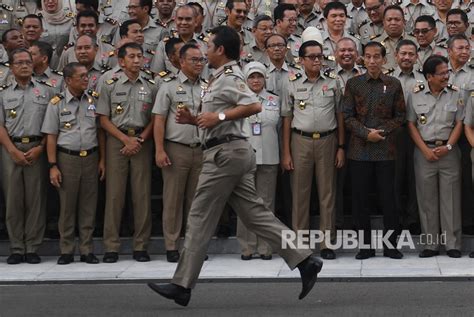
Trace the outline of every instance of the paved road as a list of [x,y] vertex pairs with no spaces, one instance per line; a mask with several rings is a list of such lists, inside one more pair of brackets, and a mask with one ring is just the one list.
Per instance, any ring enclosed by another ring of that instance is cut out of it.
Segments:
[[0,317],[20,316],[180,316],[334,316],[474,316],[474,282],[459,282],[345,282],[319,283],[303,302],[296,299],[300,289],[300,284],[291,282],[269,283],[258,282],[240,283],[202,283],[195,289],[189,306],[184,308],[160,297],[147,288],[144,284],[69,284],[0,286]]

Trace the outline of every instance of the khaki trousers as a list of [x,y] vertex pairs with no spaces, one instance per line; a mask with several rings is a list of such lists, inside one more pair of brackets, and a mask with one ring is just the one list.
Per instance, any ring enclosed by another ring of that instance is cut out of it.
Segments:
[[202,151],[200,147],[192,148],[180,144],[167,141],[165,144],[165,150],[171,162],[170,166],[162,168],[163,184],[163,232],[166,250],[178,250],[178,242],[183,224],[183,218],[185,219],[189,211],[194,195],[202,165]]
[[461,238],[462,233],[461,220],[461,154],[458,146],[453,146],[453,150],[436,162],[430,162],[426,160],[420,150],[416,147],[414,155],[416,184],[417,195],[422,233],[433,236],[433,243],[429,245],[425,245],[425,249],[438,250],[439,246],[436,242],[441,227],[441,233],[446,233],[446,250],[455,249],[461,250]]
[[143,143],[140,152],[133,156],[128,157],[119,153],[124,145],[117,139],[108,135],[106,143],[106,202],[104,218],[104,240],[105,252],[119,252],[120,246],[120,240],[119,233],[125,199],[126,188],[128,175],[130,175],[131,193],[134,218],[134,224],[133,247],[134,251],[141,251],[146,250],[149,240],[151,232],[151,183],[152,151],[152,140],[148,140]]
[[[257,165],[257,168],[255,176],[256,193],[258,197],[262,198],[264,206],[274,213],[275,207],[275,196],[277,177],[278,169],[278,165]],[[242,255],[252,255],[256,252],[261,255],[272,255],[272,250],[269,244],[260,238],[254,233],[248,230],[238,216],[237,223],[237,236],[241,249]]]
[[[320,221],[320,231],[330,230],[332,239],[335,237],[335,228],[336,174],[335,159],[337,147],[337,137],[336,132],[330,135],[319,139],[314,139],[296,134],[292,132],[291,149],[294,169],[291,173],[291,180],[293,197],[292,212],[292,224],[294,230],[306,230],[310,229],[310,217],[309,213],[312,181],[314,174],[316,178],[317,191],[319,199]],[[327,248],[326,241],[322,241],[320,248],[323,249]]]
[[79,250],[82,255],[86,255],[93,252],[93,233],[95,226],[95,219],[97,204],[98,182],[98,170],[99,154],[97,151],[86,157],[75,156],[60,152],[57,153],[58,166],[62,175],[62,181],[61,186],[58,190],[60,202],[60,212],[58,226],[60,237],[60,250],[61,254],[74,254],[75,244],[75,236],[76,218],[79,231]]
[[194,288],[207,252],[207,247],[216,227],[225,204],[229,203],[246,227],[268,242],[273,249],[282,256],[291,269],[295,268],[299,263],[312,254],[311,250],[300,250],[289,248],[282,249],[282,230],[288,230],[263,203],[262,199],[256,196],[254,174],[256,169],[254,152],[250,144],[245,140],[238,140],[216,146],[203,152],[203,165],[195,195],[188,217],[186,234],[183,248],[177,268],[173,278],[172,283],[188,288]]
[[[36,163],[30,166],[21,166],[16,164],[12,159],[4,147],[2,147],[2,155],[3,185],[6,204],[6,224],[10,241],[11,253],[16,253],[20,254],[29,253],[36,253],[44,238],[46,218],[46,160],[44,152]],[[39,144],[38,142],[27,144],[15,143],[18,149],[25,152]]]

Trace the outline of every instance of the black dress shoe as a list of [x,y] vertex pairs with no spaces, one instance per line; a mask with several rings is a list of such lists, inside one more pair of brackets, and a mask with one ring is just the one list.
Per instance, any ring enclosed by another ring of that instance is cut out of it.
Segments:
[[80,261],[89,264],[97,264],[99,263],[99,259],[92,253],[90,253],[86,255],[81,255],[80,257]]
[[250,260],[252,259],[252,255],[246,255],[242,254],[241,256],[241,260],[246,261]]
[[167,261],[170,262],[175,263],[179,261],[180,255],[178,251],[179,250],[173,250],[169,251],[166,251],[166,253]]
[[375,257],[375,250],[373,249],[362,249],[356,254],[355,258],[359,260],[362,260],[367,259],[371,257]]
[[311,290],[316,282],[318,273],[322,270],[323,262],[315,256],[311,255],[303,261],[297,265],[300,272],[302,281],[302,290],[299,296],[300,300],[304,298]]
[[57,264],[60,265],[66,265],[71,263],[74,262],[74,256],[71,254],[61,254],[57,261]]
[[13,265],[15,264],[19,264],[24,261],[24,256],[20,254],[14,253],[15,254],[11,254],[7,259],[7,264]]
[[322,250],[321,251],[321,256],[323,259],[332,260],[336,258],[336,255],[334,251],[330,249],[324,249]]
[[439,251],[432,250],[428,249],[425,249],[419,253],[419,257],[422,258],[427,258],[440,255],[439,254]]
[[474,258],[474,252],[472,252],[469,254],[469,258]]
[[147,251],[134,251],[133,254],[133,259],[134,259],[138,262],[149,262],[151,260],[149,255]]
[[270,260],[272,259],[272,255],[271,254],[269,255],[262,255],[264,254],[260,255],[260,258],[263,260]]
[[384,257],[388,257],[392,259],[402,259],[403,257],[403,255],[399,250],[395,249],[387,249],[383,251],[383,255]]
[[35,253],[26,253],[25,258],[25,262],[31,264],[39,264],[41,262],[41,258]]
[[204,261],[207,261],[209,258],[210,257],[206,254]]
[[182,306],[187,306],[190,300],[191,294],[191,290],[175,284],[167,284],[157,285],[153,283],[146,284],[154,291],[166,298],[174,300],[174,302]]
[[117,262],[119,257],[117,252],[107,252],[104,254],[103,261],[105,263],[115,263]]
[[462,254],[460,250],[455,249],[451,249],[447,251],[447,255],[452,258],[461,258],[462,256]]

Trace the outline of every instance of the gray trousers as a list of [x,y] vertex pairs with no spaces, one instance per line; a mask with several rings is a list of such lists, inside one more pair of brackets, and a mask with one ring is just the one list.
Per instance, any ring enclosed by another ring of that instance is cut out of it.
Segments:
[[430,162],[426,160],[420,150],[416,148],[414,154],[415,172],[417,196],[422,232],[433,237],[433,243],[425,245],[425,249],[438,250],[439,246],[437,238],[441,228],[441,233],[446,233],[446,250],[455,249],[461,249],[461,170],[461,154],[458,147],[454,145],[453,150],[436,162]]
[[311,250],[301,250],[289,248],[282,249],[282,244],[281,240],[282,230],[288,230],[263,203],[262,199],[256,196],[254,176],[256,168],[254,150],[246,140],[238,140],[216,146],[203,152],[203,165],[195,195],[188,217],[184,246],[172,283],[188,288],[194,288],[205,258],[209,241],[213,235],[226,201],[230,204],[246,227],[270,244],[273,250],[280,254],[291,269],[295,268],[299,263],[312,254]]

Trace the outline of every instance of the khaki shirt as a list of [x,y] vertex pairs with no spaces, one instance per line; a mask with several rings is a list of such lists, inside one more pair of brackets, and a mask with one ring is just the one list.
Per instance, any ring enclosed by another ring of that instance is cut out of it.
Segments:
[[465,125],[474,126],[474,99],[474,92],[471,91],[468,95],[467,97],[467,101],[466,105],[464,123]]
[[179,72],[176,76],[170,77],[161,84],[152,112],[153,114],[157,114],[166,117],[165,139],[175,142],[186,144],[191,144],[200,142],[197,127],[192,125],[187,125],[179,124],[175,122],[178,107],[185,106],[189,109],[194,116],[198,113],[201,101],[201,94],[202,90],[207,88],[207,84],[204,80],[198,79],[195,83],[189,80],[184,73]]
[[362,45],[366,45],[368,42],[372,41],[379,36],[384,32],[383,25],[381,24],[377,25],[370,21],[370,19],[365,19],[359,26],[359,32],[360,40]]
[[204,10],[204,14],[203,29],[204,30],[210,29],[216,26],[220,25],[225,21],[227,16],[225,12],[225,8],[226,2],[225,0],[196,0],[202,6]]
[[266,90],[272,92],[281,97],[282,92],[288,89],[289,80],[297,77],[295,76],[301,76],[303,69],[298,65],[292,63],[288,64],[284,62],[281,68],[277,69],[274,64],[270,63],[267,69],[266,86]]
[[266,15],[272,17],[273,17],[273,13],[275,8],[278,4],[278,0],[255,0],[251,2],[253,3],[252,4],[248,15],[253,21],[257,15]]
[[464,117],[464,107],[465,103],[463,94],[458,90],[446,88],[442,91],[440,95],[436,97],[430,91],[428,87],[421,89],[418,85],[408,96],[407,107],[407,120],[414,123],[417,127],[423,140],[427,141],[448,140],[456,121],[462,121]]
[[350,2],[347,6],[347,10],[348,18],[350,17],[350,27],[349,31],[354,33],[355,34],[359,34],[359,27],[363,21],[367,20],[368,19],[368,15],[366,11],[365,6],[366,5],[362,4],[361,7],[356,7],[351,3]]
[[446,39],[446,41],[449,37],[448,33],[447,32],[447,28],[439,16],[436,10],[435,11],[432,18],[434,18],[436,23],[436,27],[438,32],[435,38],[436,38],[436,42],[440,42],[441,40]]
[[336,112],[341,112],[340,106],[341,96],[341,89],[334,73],[325,74],[321,73],[318,79],[314,82],[309,81],[305,73],[300,77],[290,81],[288,90],[282,94],[282,109],[281,114],[284,118],[293,116],[291,127],[306,132],[326,132],[337,128],[337,123]]
[[[264,51],[266,50],[261,50],[257,45],[255,38],[252,38],[251,42],[244,46],[241,52],[241,62],[248,63],[255,61],[259,62],[263,64],[267,64],[269,63],[269,59],[268,54]],[[242,67],[244,66],[242,63]]]
[[[251,131],[249,140],[256,152],[256,164],[260,165],[265,164],[271,165],[274,164],[279,164],[279,138],[278,134],[280,119],[280,101],[279,97],[265,90],[263,90],[257,95],[262,105],[262,111],[247,118],[248,123]],[[254,132],[254,124],[258,124],[260,128],[260,134]]]
[[[97,53],[95,59],[95,64],[98,70],[104,70],[104,72],[112,68],[117,65],[118,61],[115,55],[114,47],[112,45],[102,42],[98,42],[98,48]],[[68,47],[61,55],[58,65],[56,69],[62,71],[64,67],[68,64],[72,62],[78,62],[76,55],[74,43],[72,43],[72,46]]]
[[342,94],[345,90],[345,87],[348,80],[353,77],[356,76],[363,74],[366,70],[358,65],[354,65],[354,67],[350,70],[346,70],[337,65],[335,72],[341,88]]
[[286,59],[285,59],[287,63],[294,63],[298,64],[299,60],[299,49],[302,44],[302,40],[300,36],[293,34],[291,34],[287,40],[287,50]]
[[107,80],[100,90],[100,96],[97,107],[97,113],[109,117],[112,123],[120,129],[135,128],[145,128],[149,123],[151,119],[151,110],[154,103],[157,89],[154,81],[145,78],[140,75],[134,83],[126,76],[124,72],[119,72],[111,79]]
[[79,99],[73,96],[67,88],[64,92],[53,97],[48,106],[42,127],[41,132],[47,134],[57,135],[57,145],[64,148],[74,151],[88,150],[98,146],[97,131],[98,124],[96,116],[96,105],[97,99],[86,92]]
[[44,81],[47,85],[51,85],[55,90],[56,93],[59,93],[64,88],[63,85],[64,80],[63,79],[63,75],[61,72],[55,71],[48,67],[44,72],[43,74],[39,75],[37,75],[33,74],[33,78],[39,81]]
[[385,47],[386,51],[386,56],[387,62],[383,65],[383,69],[387,70],[397,68],[397,63],[395,58],[396,52],[396,47],[399,41],[403,40],[401,39],[412,40],[416,44],[416,39],[404,33],[397,39],[390,38],[385,31],[383,34],[373,39],[373,40],[381,43]]
[[319,12],[315,10],[314,10],[305,18],[300,13],[297,18],[298,20],[297,25],[296,34],[301,35],[304,30],[308,27],[310,26],[317,27],[320,31],[324,30],[324,27],[322,22],[319,18],[323,17],[322,12]]
[[7,29],[11,28],[15,28],[20,29],[23,19],[26,15],[31,14],[36,14],[39,12],[38,7],[35,1],[6,0],[2,0],[0,3],[0,34],[3,34]]
[[407,103],[408,95],[412,92],[416,85],[420,85],[420,87],[426,87],[423,89],[427,89],[427,83],[423,74],[419,70],[413,69],[411,73],[408,74],[403,72],[398,66],[393,72],[388,73],[388,75],[395,77],[399,80],[402,86],[403,91],[404,95],[405,103]]
[[[52,46],[54,51],[58,58],[60,57],[64,48],[68,44],[69,34],[72,27],[73,29],[73,17],[66,19],[63,24],[54,25],[49,23],[43,18],[43,28],[44,30],[41,36],[40,40],[44,41],[48,43]],[[51,63],[53,68],[55,68],[55,64]]]
[[100,14],[99,18],[99,22],[102,23],[106,18],[113,19],[119,22],[122,22],[129,19],[127,7],[129,3],[129,0],[99,0],[99,10]]
[[[336,68],[336,61],[335,54],[337,43],[330,36],[328,32],[322,32],[323,44],[322,42],[324,58],[323,64],[325,67]],[[356,44],[357,49],[359,56],[362,56],[362,47],[360,43],[360,39],[354,36],[345,30],[342,37],[347,38],[345,37],[352,39]]]
[[23,89],[19,86],[15,80],[13,79],[11,84],[0,92],[0,125],[5,127],[10,137],[41,136],[41,128],[46,111],[47,106],[49,101],[54,94],[54,90],[50,87],[35,80],[31,80],[27,88]]
[[410,1],[412,0],[403,0],[402,4],[400,5],[404,11],[406,24],[405,29],[406,32],[410,33],[413,31],[416,19],[422,15],[434,16],[435,8],[434,4],[428,4],[426,0],[419,0],[419,2],[415,4]]
[[449,82],[449,83],[454,85],[464,90],[470,90],[474,89],[474,69],[472,68],[466,63],[465,65],[456,71],[456,72],[452,69],[451,64],[449,64],[449,68],[451,71]]
[[430,45],[424,48],[420,47],[418,47],[418,57],[417,62],[414,67],[417,69],[422,69],[424,63],[427,59],[429,57],[433,55],[438,55],[446,57],[448,56],[447,50],[444,46],[444,45],[437,44],[433,41]]
[[[260,102],[255,94],[250,90],[245,82],[242,72],[236,61],[232,61],[220,67],[213,72],[211,76],[212,78],[207,89],[203,91],[202,104],[202,112],[222,112],[240,105],[245,106]],[[230,134],[243,137],[249,137],[245,127],[246,123],[244,118],[241,119],[226,121],[220,123],[212,129],[205,129],[200,133],[201,143],[204,143],[213,138],[218,138]]]

